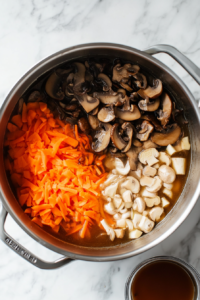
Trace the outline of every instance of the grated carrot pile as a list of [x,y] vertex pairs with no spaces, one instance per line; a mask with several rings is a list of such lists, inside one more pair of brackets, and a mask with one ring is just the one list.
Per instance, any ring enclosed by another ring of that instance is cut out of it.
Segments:
[[63,123],[60,119],[55,119],[45,103],[39,102],[23,104],[22,115],[17,115],[13,116],[7,126],[8,131],[6,137],[5,146],[8,146],[8,151],[5,161],[5,167],[10,173],[11,180],[16,189],[19,202],[21,206],[25,209],[25,213],[29,214],[32,220],[40,226],[47,225],[51,227],[55,232],[59,231],[61,226],[66,232],[66,236],[79,232],[81,238],[90,237],[90,228],[95,224],[99,225],[103,215],[102,203],[100,197],[99,186],[106,178],[107,174],[104,169],[102,162],[105,156],[95,155],[91,150],[89,137],[84,134],[78,132],[77,125],[73,126],[69,124]]

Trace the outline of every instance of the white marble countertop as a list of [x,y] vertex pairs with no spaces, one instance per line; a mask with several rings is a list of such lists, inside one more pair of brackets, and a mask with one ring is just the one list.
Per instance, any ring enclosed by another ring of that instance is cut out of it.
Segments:
[[[110,42],[123,44],[140,49],[159,43],[170,44],[176,47],[191,59],[200,68],[200,9],[199,0],[170,0],[166,1],[152,0],[92,0],[31,0],[7,0],[1,2],[0,20],[0,106],[9,91],[19,78],[31,67],[41,59],[61,49],[77,44],[93,42]],[[200,199],[186,221],[166,240],[154,248],[141,255],[121,261],[102,263],[76,261],[60,269],[52,271],[46,271],[37,269],[8,249],[4,244],[0,241],[0,300],[22,300],[26,299],[33,300],[51,300],[58,299],[62,300],[89,299],[99,300],[104,299],[115,300],[124,299],[124,285],[129,274],[136,264],[149,257],[156,255],[173,255],[185,259],[200,271]],[[47,261],[59,256],[38,244],[27,236],[9,216],[5,226],[9,233],[23,245]],[[200,100],[200,89],[196,82],[171,58],[163,54],[155,56],[174,70],[183,80],[194,95],[196,100]]]

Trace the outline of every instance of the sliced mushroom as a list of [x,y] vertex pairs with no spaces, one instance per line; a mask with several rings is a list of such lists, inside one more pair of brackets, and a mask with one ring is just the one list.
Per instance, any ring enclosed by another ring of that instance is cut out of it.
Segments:
[[119,148],[117,149],[121,150],[127,146],[127,142],[125,142],[122,138],[119,133],[119,123],[117,123],[113,125],[111,131],[111,139],[116,148]]
[[110,202],[104,205],[104,211],[109,214],[112,215],[114,215],[116,213],[115,208],[112,202]]
[[93,93],[93,97],[98,99],[104,104],[110,105],[121,106],[125,100],[125,98],[123,94],[121,93],[115,92],[111,90],[107,92],[95,92]]
[[93,110],[99,105],[99,101],[98,99],[94,97],[94,98],[88,95],[89,94],[84,94],[82,95],[75,95],[76,98],[87,113],[91,112]]
[[142,199],[144,198],[138,197],[134,200],[133,209],[135,210],[139,212],[139,213],[143,213],[144,209],[145,211],[146,206],[145,201]]
[[162,213],[163,215],[164,209],[161,207],[156,207],[152,208],[149,212],[149,216],[151,219],[151,220],[155,221],[159,221],[161,217]]
[[151,140],[158,145],[163,146],[167,146],[170,144],[174,144],[178,139],[181,133],[181,129],[176,123],[169,126],[168,127],[165,131],[158,133],[159,132],[154,132],[151,137]]
[[57,100],[61,101],[63,100],[65,95],[64,94],[61,88],[61,78],[55,73],[57,72],[53,72],[48,79],[45,86],[46,93],[52,98]]
[[138,153],[139,153],[141,149],[139,146],[138,148],[133,146],[126,152],[126,156],[127,156],[129,160],[130,168],[133,172],[134,171],[137,169],[138,157]]
[[36,91],[31,92],[31,93],[28,98],[27,102],[37,102],[41,100],[42,98],[42,96],[40,92],[36,90]]
[[147,141],[149,137],[149,135],[153,132],[154,128],[152,124],[148,121],[146,121],[146,120],[142,122],[140,131],[136,134],[136,138],[137,138],[141,141]]
[[124,122],[126,123],[123,123],[122,128],[124,131],[124,132],[128,138],[128,142],[124,149],[122,149],[122,152],[127,152],[131,147],[132,143],[132,139],[134,131],[134,128],[132,124],[128,122]]
[[154,182],[154,178],[147,176],[143,176],[140,180],[140,182],[141,186],[145,186],[150,187],[152,186]]
[[74,93],[79,93],[77,94],[81,93],[82,95],[82,86],[85,81],[85,69],[86,71],[84,64],[83,64],[79,62],[75,62],[74,64],[76,68],[76,72],[74,74],[74,80],[73,89]]
[[160,197],[158,196],[154,197],[151,198],[149,197],[144,197],[144,200],[147,206],[148,207],[152,207],[156,205],[159,205],[160,203]]
[[88,115],[88,119],[89,123],[93,130],[96,130],[99,126],[100,123],[97,117],[92,115]]
[[105,230],[110,237],[110,238],[112,242],[115,238],[115,234],[114,229],[109,226],[107,222],[103,219],[103,220],[100,221]]
[[78,126],[81,131],[87,134],[89,134],[90,130],[90,126],[86,118],[83,117],[79,119],[78,122]]
[[161,189],[162,185],[162,181],[159,176],[156,176],[152,179],[154,180],[153,184],[149,187],[145,188],[150,192],[154,192],[153,193],[157,192]]
[[161,99],[157,98],[154,100],[150,101],[149,98],[150,97],[146,97],[144,100],[140,100],[138,104],[139,108],[144,111],[152,112],[157,110],[160,104],[160,100]]
[[132,205],[132,192],[130,190],[126,190],[122,193],[122,197],[125,203],[131,203]]
[[159,152],[159,157],[158,158],[161,163],[165,163],[168,167],[171,163],[171,157],[165,152]]
[[115,118],[114,110],[112,104],[111,106],[105,107],[101,109],[98,113],[98,117],[99,121],[106,123],[109,122],[113,121]]
[[159,122],[156,118],[154,114],[155,113],[146,113],[142,115],[141,118],[142,119],[144,119],[152,123],[156,131],[160,131],[159,132],[163,130],[163,129]]
[[134,213],[133,218],[133,224],[134,228],[139,228],[139,224],[142,218],[142,215],[138,213]]
[[125,180],[121,185],[121,188],[124,188],[130,191],[135,194],[139,193],[140,189],[140,185],[139,181],[135,178],[131,176],[127,176],[126,178],[126,182]]
[[113,198],[117,191],[118,186],[118,182],[114,182],[116,183],[113,183],[106,187],[104,191],[105,196],[107,196]]
[[109,91],[112,87],[112,83],[109,77],[106,75],[102,73],[101,72],[98,76],[98,80],[99,79],[102,81],[103,85],[103,91]]
[[153,87],[148,86],[145,90],[141,89],[138,91],[137,92],[141,97],[145,97],[144,96],[148,97],[152,99],[154,99],[160,96],[163,90],[163,88],[162,81],[158,79],[155,79],[153,82]]
[[146,233],[150,232],[153,228],[155,224],[155,223],[146,217],[144,216],[142,216],[141,220],[138,226],[144,233]]
[[147,197],[152,198],[157,196],[157,193],[149,192],[146,187],[144,188],[142,188],[141,191],[141,196],[143,197]]
[[117,208],[115,209],[119,208],[122,203],[122,197],[120,195],[116,194],[117,195],[114,195],[113,203],[115,208]]
[[157,171],[154,167],[151,167],[147,165],[147,166],[144,167],[143,172],[144,177],[145,176],[149,176],[154,177],[156,175]]
[[144,89],[148,88],[147,87],[147,81],[146,76],[141,73],[136,73],[138,74],[133,75],[134,80],[135,78],[134,84],[135,84],[137,88]]
[[191,147],[188,136],[187,136],[183,138],[182,137],[181,144],[181,149],[184,150],[190,150]]
[[135,139],[133,139],[132,142],[135,147],[142,147],[143,145],[139,140]]
[[158,145],[154,143],[149,139],[150,140],[145,141],[143,144],[142,148],[145,150],[146,149],[153,148],[157,148],[161,147],[159,146]]
[[158,162],[158,161],[157,157],[159,156],[159,152],[154,148],[148,148],[150,149],[143,150],[140,152],[138,157],[139,157],[140,162],[144,164],[149,164],[147,165],[151,166]]
[[134,75],[139,72],[140,68],[139,66],[135,65],[128,64],[124,64],[124,66],[121,66],[121,64],[118,64],[114,66],[113,71],[113,75],[112,80],[117,82],[121,82],[123,79],[127,79],[128,82],[129,77]]
[[164,208],[170,205],[170,202],[164,197],[161,198],[162,206]]
[[110,141],[111,134],[111,130],[112,126],[111,125],[106,123],[102,123],[101,125],[102,127],[101,129],[97,131],[94,137],[95,141],[92,144],[92,149],[96,152],[100,152],[104,150],[108,145]]
[[142,231],[137,229],[133,229],[135,230],[129,231],[128,236],[129,239],[135,239],[139,238],[142,234]]
[[117,117],[123,120],[127,121],[131,121],[139,119],[141,116],[141,114],[137,106],[135,105],[131,105],[129,110],[125,110],[122,108],[121,110],[119,107],[115,107],[115,113],[116,117]]
[[90,110],[90,115],[97,115],[98,111],[99,111],[99,107],[96,107],[96,108],[91,111]]
[[161,97],[161,104],[162,110],[159,110],[158,115],[159,115],[158,119],[161,123],[161,125],[165,128],[168,123],[171,116],[173,107],[172,102],[172,101],[167,93],[163,93]]
[[124,167],[124,164],[123,167],[118,167],[117,165],[116,170],[119,175],[127,175],[130,171],[130,166],[129,161],[128,159],[126,163]]

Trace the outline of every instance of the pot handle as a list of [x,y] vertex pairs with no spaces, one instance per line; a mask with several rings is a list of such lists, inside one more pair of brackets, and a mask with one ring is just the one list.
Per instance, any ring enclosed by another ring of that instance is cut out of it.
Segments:
[[162,44],[158,44],[160,45],[155,45],[148,48],[143,51],[151,55],[153,55],[159,53],[165,53],[169,55],[175,59],[189,74],[193,77],[196,82],[200,85],[200,68],[199,68],[189,59],[173,46]]
[[33,265],[41,269],[55,269],[64,266],[64,265],[69,263],[74,260],[67,257],[62,257],[59,259],[53,262],[48,262],[41,259],[36,256],[29,251],[20,244],[9,235],[5,232],[4,226],[6,219],[8,213],[7,212],[4,207],[2,203],[0,201],[1,206],[0,207],[0,239],[9,247],[19,255]]

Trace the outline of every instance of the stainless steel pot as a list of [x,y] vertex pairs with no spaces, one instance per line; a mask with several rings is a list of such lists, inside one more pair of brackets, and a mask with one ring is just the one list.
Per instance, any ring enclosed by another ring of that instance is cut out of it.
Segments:
[[[150,55],[160,52],[167,53],[177,60],[191,75],[200,85],[200,70],[188,59],[173,47],[165,45],[160,45],[152,47],[145,51],[141,51],[122,45],[98,43],[81,45],[65,49],[45,59],[36,65],[21,78],[13,88],[5,100],[1,109],[0,161],[1,194],[0,195],[2,203],[0,214],[0,237],[4,243],[28,261],[39,268],[50,269],[59,267],[67,263],[73,259],[79,259],[91,261],[108,261],[126,258],[139,254],[153,247],[162,241],[178,228],[188,215],[192,209],[196,202],[200,193],[200,169],[198,165],[200,158],[200,141],[199,137],[200,127],[200,116],[197,105],[192,94],[178,76],[165,65]],[[97,56],[101,55],[116,57],[120,57],[126,60],[130,60],[142,66],[149,73],[156,77],[161,79],[165,88],[183,109],[186,116],[189,122],[189,128],[192,152],[191,157],[190,171],[188,177],[185,187],[177,203],[171,211],[162,222],[160,222],[152,232],[143,236],[139,239],[120,246],[100,248],[91,248],[81,247],[69,244],[52,236],[32,222],[19,205],[14,196],[7,180],[3,162],[3,144],[6,126],[15,105],[20,97],[37,78],[46,72],[64,62],[74,59],[78,59],[87,56]],[[22,229],[38,242],[44,246],[58,253],[65,255],[60,260],[50,263],[43,261],[27,250],[6,233],[4,227],[5,220],[8,213],[10,214]]]
[[180,259],[175,257],[169,256],[155,256],[157,257],[150,258],[144,261],[137,265],[127,280],[125,287],[125,300],[133,300],[131,290],[132,284],[134,280],[136,275],[141,269],[149,264],[160,261],[171,262],[176,264],[183,268],[188,274],[192,280],[194,287],[194,300],[200,300],[200,275],[196,270],[195,268],[194,268],[183,260]]

